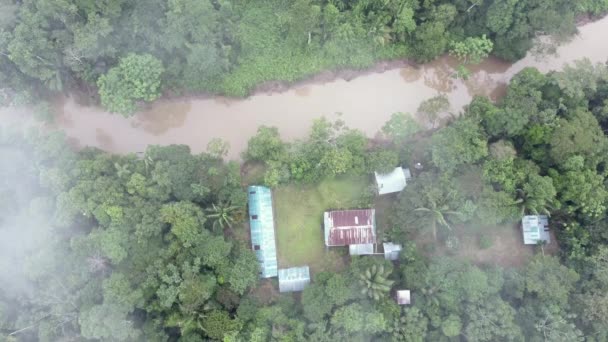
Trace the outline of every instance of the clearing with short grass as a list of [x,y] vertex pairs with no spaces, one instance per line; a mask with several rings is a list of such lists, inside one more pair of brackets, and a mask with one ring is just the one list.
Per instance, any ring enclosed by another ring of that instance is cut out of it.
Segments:
[[298,185],[292,184],[279,187],[273,191],[273,197],[275,209],[276,232],[279,268],[308,265],[315,271],[326,269],[341,269],[343,253],[348,249],[334,247],[329,252],[325,251],[323,232],[323,214],[326,210],[356,208],[362,204],[361,199],[367,191],[371,181],[366,177],[349,177],[326,180],[316,185]]

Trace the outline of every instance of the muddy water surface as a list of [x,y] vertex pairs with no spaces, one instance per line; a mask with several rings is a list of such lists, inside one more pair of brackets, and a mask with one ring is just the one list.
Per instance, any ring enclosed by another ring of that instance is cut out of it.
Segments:
[[417,67],[399,68],[378,73],[364,75],[349,81],[337,80],[321,84],[310,84],[298,86],[285,92],[270,94],[257,94],[245,99],[229,99],[222,97],[203,99],[164,100],[153,103],[150,108],[129,119],[107,113],[99,108],[78,105],[72,98],[63,99],[58,105],[57,126],[81,146],[91,145],[113,152],[124,153],[142,151],[150,144],[188,144],[194,153],[204,151],[209,141],[217,137],[228,141],[231,146],[230,158],[238,158],[240,152],[245,149],[247,141],[260,125],[276,126],[285,139],[303,138],[308,132],[313,119],[323,116],[333,119],[340,117],[350,127],[359,129],[372,137],[394,112],[415,112],[420,102],[441,93],[448,96],[453,112],[457,112],[477,94],[483,94],[497,100],[504,92],[505,86],[512,76],[527,66],[534,66],[545,72],[561,68],[564,63],[587,57],[595,62],[604,62],[608,57],[608,45],[604,42],[608,29],[608,17],[581,27],[579,35],[559,48],[556,56],[546,56],[540,61],[534,56],[529,56],[513,65],[494,59],[489,59],[474,67],[472,76],[465,82],[452,78],[456,61],[448,57],[441,58],[431,63]]

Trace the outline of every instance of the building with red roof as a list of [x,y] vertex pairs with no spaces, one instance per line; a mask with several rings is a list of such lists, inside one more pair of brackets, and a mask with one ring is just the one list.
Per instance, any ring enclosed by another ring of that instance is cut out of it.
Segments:
[[376,234],[375,209],[358,209],[354,210],[343,210],[324,212],[324,225],[325,245],[329,247],[336,246],[365,245],[372,245],[376,243]]

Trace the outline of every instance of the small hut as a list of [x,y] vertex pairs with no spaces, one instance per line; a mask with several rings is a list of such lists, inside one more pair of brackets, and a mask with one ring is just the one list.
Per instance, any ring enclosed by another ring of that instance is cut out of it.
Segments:
[[522,218],[522,229],[524,244],[529,245],[535,245],[542,242],[550,243],[550,236],[548,223],[548,217],[544,215],[527,215]]
[[407,180],[411,179],[411,173],[409,168],[396,167],[393,171],[388,173],[382,174],[375,172],[375,177],[378,190],[378,194],[381,195],[398,192],[402,191],[407,185]]
[[393,242],[389,242],[387,243],[383,243],[384,255],[385,259],[393,261],[398,260],[402,247],[401,245],[392,243]]
[[301,267],[295,267],[284,269],[278,269],[279,291],[282,292],[291,292],[302,291],[310,282],[310,274],[308,265]]
[[396,300],[399,305],[407,305],[411,304],[410,290],[398,290],[396,293]]

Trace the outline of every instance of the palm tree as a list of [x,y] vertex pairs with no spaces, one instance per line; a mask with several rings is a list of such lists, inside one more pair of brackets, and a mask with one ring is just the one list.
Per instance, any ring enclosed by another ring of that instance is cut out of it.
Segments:
[[117,172],[117,175],[119,178],[128,177],[131,173],[129,169],[129,165],[127,164],[122,165],[118,163],[115,163],[114,165]]
[[366,269],[363,273],[359,274],[359,283],[363,286],[362,293],[367,295],[375,300],[381,299],[385,294],[389,292],[394,281],[386,278],[391,274],[391,270],[385,270],[383,265],[378,266],[374,265],[370,268]]
[[230,203],[223,203],[221,202],[217,205],[212,203],[212,207],[207,209],[207,217],[214,220],[213,223],[213,229],[215,230],[219,228],[223,229],[227,227],[231,228],[235,220],[235,217],[240,207],[230,205]]
[[550,216],[551,212],[552,206],[548,203],[543,198],[537,197],[521,189],[515,189],[518,197],[515,201],[516,204],[518,204],[521,210],[521,216],[525,215],[526,213],[530,213],[534,215],[543,215]]
[[459,217],[463,215],[460,212],[451,210],[447,205],[438,206],[436,201],[429,201],[430,205],[427,207],[420,207],[413,210],[417,212],[422,212],[426,214],[431,221],[431,227],[433,235],[434,240],[437,241],[437,224],[445,227],[451,230],[451,226],[449,224],[446,219],[447,216],[454,216]]

